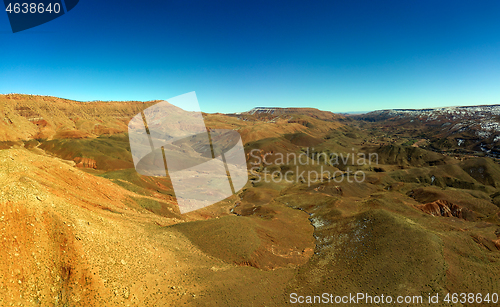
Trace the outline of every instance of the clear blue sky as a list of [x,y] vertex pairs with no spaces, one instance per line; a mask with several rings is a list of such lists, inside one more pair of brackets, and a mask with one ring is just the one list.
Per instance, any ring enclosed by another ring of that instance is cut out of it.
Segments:
[[307,106],[335,112],[358,111],[393,108],[421,108],[456,105],[500,104],[500,0],[445,1],[441,0],[297,1],[247,0],[209,1],[174,0],[152,1],[81,0],[76,7],[65,15],[41,26],[12,34],[6,12],[0,12],[0,93],[22,93],[48,95],[78,100],[141,100],[164,99],[196,90],[202,109],[208,112],[240,112],[259,106]]

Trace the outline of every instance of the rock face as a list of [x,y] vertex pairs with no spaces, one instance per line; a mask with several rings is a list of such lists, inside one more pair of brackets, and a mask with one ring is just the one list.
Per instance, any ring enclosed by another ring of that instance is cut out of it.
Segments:
[[88,168],[97,169],[97,164],[95,160],[93,159],[87,158],[77,157],[73,159],[76,164],[75,166],[81,168]]
[[436,216],[451,217],[455,217],[465,219],[469,219],[471,214],[471,213],[468,209],[464,208],[445,200],[436,200],[436,201],[429,203],[417,206],[421,210],[431,215]]
[[500,238],[498,239],[493,241],[496,247],[496,248],[500,250]]

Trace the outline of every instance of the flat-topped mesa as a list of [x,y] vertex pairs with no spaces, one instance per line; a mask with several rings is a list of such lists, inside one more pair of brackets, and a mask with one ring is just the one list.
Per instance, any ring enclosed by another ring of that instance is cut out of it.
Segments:
[[327,111],[322,111],[315,108],[299,107],[290,108],[270,107],[255,107],[249,111],[244,113],[252,115],[258,113],[277,114],[275,115],[282,114],[300,113],[313,112],[325,112],[332,113]]

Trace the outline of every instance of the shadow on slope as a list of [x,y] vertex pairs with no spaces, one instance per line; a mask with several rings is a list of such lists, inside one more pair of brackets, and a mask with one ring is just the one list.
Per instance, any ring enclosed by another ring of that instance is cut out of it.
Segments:
[[[73,160],[77,164],[84,159],[88,159],[94,161],[90,168],[107,171],[130,168],[134,167],[130,150],[129,140],[127,134],[120,134],[111,136],[102,136],[90,139],[57,139],[46,141],[42,141],[39,147],[40,148],[60,158],[67,160]],[[82,167],[90,167],[87,165],[82,165]]]

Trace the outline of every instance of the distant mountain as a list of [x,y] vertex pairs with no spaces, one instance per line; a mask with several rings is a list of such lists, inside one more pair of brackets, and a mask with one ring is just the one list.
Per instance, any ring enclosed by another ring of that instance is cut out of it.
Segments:
[[343,116],[332,112],[319,110],[315,108],[290,108],[268,107],[255,107],[249,111],[241,113],[241,115],[271,116],[296,115],[305,115],[314,118],[322,120],[336,120],[342,118]]
[[441,150],[470,149],[468,150],[481,151],[489,155],[496,156],[500,156],[500,105],[483,105],[479,106],[467,106],[449,107],[429,109],[404,109],[380,110],[357,116],[357,119],[375,123],[382,123],[387,127],[391,126],[393,127],[397,126],[407,131],[412,131],[416,133],[415,137],[434,138],[434,142],[430,142],[433,148]]
[[410,118],[428,121],[434,121],[446,119],[449,120],[460,120],[467,119],[472,120],[485,119],[489,119],[492,117],[500,116],[500,105],[485,105],[481,106],[466,106],[450,107],[427,109],[403,109],[381,110],[370,112],[364,115],[366,119],[370,118],[374,120],[382,120],[402,118]]

